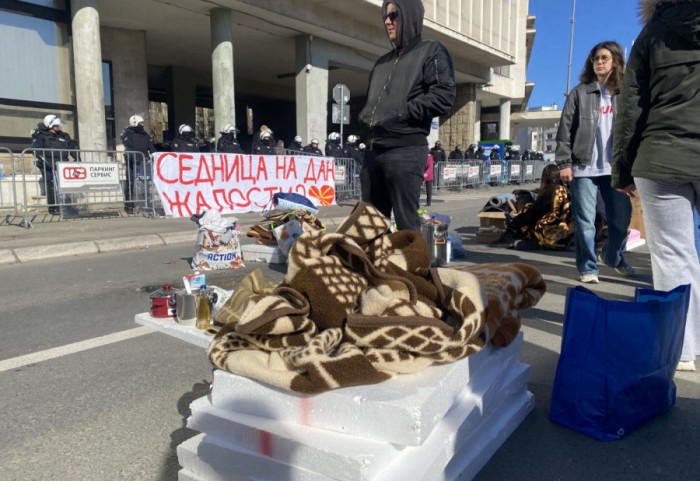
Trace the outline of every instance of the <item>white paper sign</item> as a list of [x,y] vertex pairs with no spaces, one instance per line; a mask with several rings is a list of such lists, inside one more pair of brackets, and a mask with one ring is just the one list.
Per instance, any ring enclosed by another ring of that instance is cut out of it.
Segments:
[[58,185],[61,193],[105,192],[106,191],[120,191],[119,170],[120,164],[116,162],[57,162],[58,176]]

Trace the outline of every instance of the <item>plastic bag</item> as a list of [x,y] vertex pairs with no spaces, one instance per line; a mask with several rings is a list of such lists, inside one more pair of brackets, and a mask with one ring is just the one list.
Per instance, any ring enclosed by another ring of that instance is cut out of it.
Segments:
[[273,194],[272,202],[276,208],[293,210],[302,209],[314,214],[318,214],[318,210],[310,200],[301,194],[278,192]]
[[567,294],[561,352],[554,383],[550,411],[550,420],[600,440],[611,440],[621,438],[675,404],[676,387],[673,378],[681,354],[690,289],[688,284],[668,292],[638,289],[633,302],[604,300],[583,287],[569,288]]

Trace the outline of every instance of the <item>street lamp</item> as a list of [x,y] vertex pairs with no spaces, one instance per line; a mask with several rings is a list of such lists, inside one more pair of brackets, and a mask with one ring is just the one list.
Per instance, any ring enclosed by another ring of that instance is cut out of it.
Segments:
[[571,21],[570,47],[569,52],[569,57],[568,70],[566,90],[566,95],[568,95],[570,88],[570,82],[572,62],[573,39],[574,35],[575,10],[576,2],[577,1],[573,0],[573,5]]

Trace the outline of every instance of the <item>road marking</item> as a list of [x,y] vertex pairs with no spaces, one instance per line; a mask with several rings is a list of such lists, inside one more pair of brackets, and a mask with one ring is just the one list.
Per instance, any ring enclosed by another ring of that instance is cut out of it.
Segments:
[[157,332],[147,327],[136,328],[107,335],[74,343],[5,360],[0,361],[0,372],[6,371],[72,354],[130,339]]

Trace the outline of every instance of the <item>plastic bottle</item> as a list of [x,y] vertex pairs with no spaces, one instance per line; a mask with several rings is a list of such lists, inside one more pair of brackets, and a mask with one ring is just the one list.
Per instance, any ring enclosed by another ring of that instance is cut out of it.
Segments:
[[206,289],[206,285],[201,285],[197,298],[196,321],[196,327],[203,330],[208,329],[210,325],[210,320],[211,312],[209,304],[209,300],[207,296]]
[[4,180],[6,177],[6,175],[3,162],[0,162],[0,180]]
[[448,264],[451,260],[452,254],[452,241],[450,236],[448,235],[447,239],[446,254],[446,261]]

